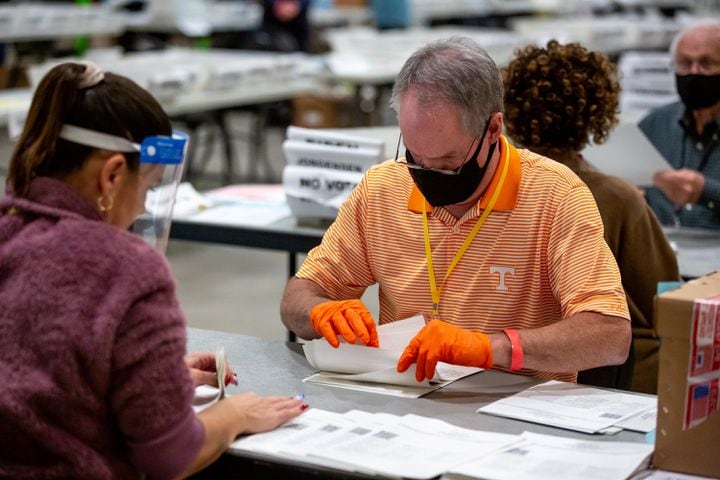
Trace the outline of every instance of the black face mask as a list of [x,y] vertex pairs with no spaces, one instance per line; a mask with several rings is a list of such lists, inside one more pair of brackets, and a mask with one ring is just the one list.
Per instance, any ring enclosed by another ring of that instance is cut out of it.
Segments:
[[691,74],[687,75],[676,75],[676,85],[679,96],[686,107],[690,110],[695,110],[709,107],[720,102],[720,74],[716,75],[710,75]]
[[[458,174],[450,175],[431,170],[424,170],[409,168],[409,172],[418,188],[428,202],[433,206],[444,206],[459,203],[467,199],[474,193],[484,176],[496,147],[497,142],[492,144],[482,169],[478,164],[477,159],[489,126],[488,120],[475,152],[467,162],[461,166]],[[411,164],[415,163],[409,150],[406,150],[406,161]]]

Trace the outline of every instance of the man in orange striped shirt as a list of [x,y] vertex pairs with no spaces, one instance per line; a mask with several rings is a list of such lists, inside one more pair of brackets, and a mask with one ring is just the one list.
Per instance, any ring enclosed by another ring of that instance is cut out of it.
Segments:
[[628,310],[617,266],[604,240],[602,222],[592,196],[586,186],[565,166],[525,150],[515,150],[502,135],[502,85],[497,67],[484,50],[468,38],[456,37],[422,47],[407,60],[393,88],[393,105],[398,113],[406,157],[372,167],[354,190],[318,247],[311,251],[295,278],[289,280],[280,309],[284,325],[305,339],[323,337],[337,347],[339,337],[377,347],[375,320],[358,299],[372,283],[380,286],[380,324],[423,313],[433,318],[408,345],[398,363],[398,370],[405,371],[415,362],[417,379],[432,378],[437,361],[488,368],[494,367],[540,377],[574,381],[578,370],[621,363],[627,358],[631,334]]

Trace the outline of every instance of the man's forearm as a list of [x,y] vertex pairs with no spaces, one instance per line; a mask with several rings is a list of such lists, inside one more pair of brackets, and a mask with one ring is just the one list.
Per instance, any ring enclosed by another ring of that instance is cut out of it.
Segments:
[[312,339],[321,337],[313,327],[310,321],[309,316],[310,311],[315,305],[332,299],[328,297],[327,293],[315,283],[309,280],[292,277],[288,282],[280,306],[282,323],[290,330],[303,339]]
[[[622,364],[626,359],[629,351],[631,336],[630,322],[622,318],[603,315],[591,312],[582,312],[545,327],[519,330],[524,356],[524,368],[561,373],[584,370],[601,366]],[[493,352],[493,361],[496,366],[510,368],[511,352],[510,342],[504,333],[497,333],[490,336]]]

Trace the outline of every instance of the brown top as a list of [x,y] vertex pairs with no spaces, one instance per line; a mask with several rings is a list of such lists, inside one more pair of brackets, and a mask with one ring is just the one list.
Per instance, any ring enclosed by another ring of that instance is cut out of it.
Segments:
[[596,201],[604,226],[604,237],[618,264],[627,299],[633,330],[633,346],[628,361],[620,367],[604,367],[580,373],[578,381],[597,385],[628,389],[649,393],[656,393],[659,343],[655,335],[653,319],[654,298],[658,282],[680,280],[676,256],[668,242],[656,217],[638,189],[620,178],[606,175],[598,171],[580,157],[573,162],[565,162],[589,188]]
[[662,230],[658,221],[639,190],[620,178],[606,175],[596,170],[580,157],[576,165],[568,165],[589,188],[596,201],[605,228],[604,237],[618,264],[626,293],[633,327],[636,333],[644,332],[648,336],[653,336],[653,301],[658,282],[680,280],[676,256]]

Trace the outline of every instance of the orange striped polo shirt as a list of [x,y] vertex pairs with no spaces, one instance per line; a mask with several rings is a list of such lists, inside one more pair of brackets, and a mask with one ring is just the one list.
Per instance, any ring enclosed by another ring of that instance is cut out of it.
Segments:
[[[630,319],[617,265],[603,238],[603,225],[592,195],[583,182],[567,167],[526,150],[517,150],[502,137],[499,164],[494,177],[480,201],[458,220],[444,208],[427,205],[430,240],[438,286],[442,285],[440,316],[444,321],[468,330],[492,333],[508,328],[524,329],[541,327],[585,310]],[[424,244],[422,212],[422,198],[405,166],[388,160],[370,169],[342,206],[335,222],[329,227],[320,245],[309,253],[296,277],[313,280],[335,299],[359,298],[368,286],[379,283],[380,324],[433,311]],[[507,176],[496,205],[463,257],[445,282],[441,283],[449,264],[475,224],[499,180],[505,149],[509,149]],[[522,370],[524,374],[575,382],[577,372],[557,373]]]

